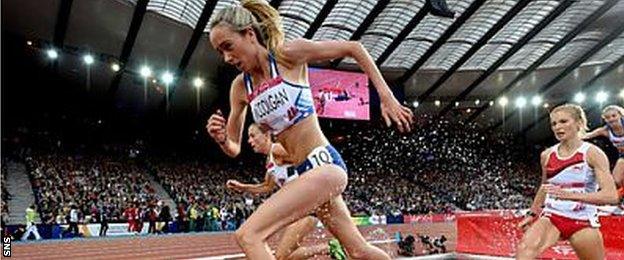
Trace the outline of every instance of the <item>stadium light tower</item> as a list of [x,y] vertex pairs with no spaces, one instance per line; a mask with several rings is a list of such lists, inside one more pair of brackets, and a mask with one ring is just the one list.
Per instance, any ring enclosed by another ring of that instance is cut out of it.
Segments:
[[193,80],[193,84],[196,89],[196,105],[197,113],[201,112],[200,111],[201,104],[200,95],[201,89],[204,85],[204,83],[202,79],[198,77]]
[[596,94],[595,99],[595,101],[599,103],[601,108],[602,108],[603,104],[608,100],[609,96],[610,95],[606,92],[604,91],[600,91]]
[[168,114],[170,106],[169,97],[169,88],[171,83],[173,82],[174,78],[173,74],[168,71],[166,71],[162,74],[161,79],[164,82],[166,90],[166,108]]
[[538,107],[542,102],[542,98],[538,95],[534,95],[536,96],[533,96],[531,100],[531,104],[535,107]]
[[509,101],[506,97],[505,98],[504,96],[500,98],[498,102],[500,106],[504,108],[505,107],[506,107]]
[[507,97],[503,96],[504,97],[499,98],[498,102],[499,104],[502,108],[502,114],[503,129],[504,129],[506,124],[505,115],[505,109],[508,104],[509,101]]
[[94,62],[94,58],[91,54],[87,54],[83,56],[83,60],[86,65],[87,73],[86,85],[87,91],[90,91],[91,81],[91,75],[90,77],[91,71],[91,66]]
[[49,58],[53,60],[57,59],[58,57],[58,52],[54,49],[49,49],[46,53]]
[[144,84],[143,83],[144,91],[144,105],[147,105],[147,100],[148,90],[147,83],[148,79],[152,74],[152,73],[151,69],[147,66],[142,66],[140,70],[140,75],[142,76]]
[[170,72],[166,71],[165,74],[164,72],[161,78],[165,84],[170,84],[172,83],[174,78],[172,74]]
[[121,68],[119,64],[115,63],[114,62],[111,66],[111,68],[114,72],[118,72]]
[[580,92],[576,93],[573,99],[573,101],[579,104],[581,104],[585,101],[586,97],[584,93]]
[[141,67],[140,71],[140,75],[145,78],[147,78],[151,76],[152,74],[152,72],[150,68],[146,66],[142,66],[144,67]]
[[527,104],[527,99],[521,96],[517,98],[516,97],[515,104],[516,108],[520,109],[519,110],[519,118],[520,128],[523,124],[523,109]]
[[84,61],[86,65],[90,65],[94,63],[94,57],[92,55],[88,54],[87,54],[83,56],[83,61]]
[[538,109],[542,102],[543,101],[541,96],[537,95],[534,95],[531,100],[531,103],[534,109],[533,108],[533,112],[534,120],[537,120],[538,116]]
[[201,88],[204,84],[203,80],[200,78],[195,78],[193,82],[194,87],[199,88]]
[[515,101],[515,106],[520,109],[524,108],[526,106],[527,102],[526,98],[525,98],[521,96],[522,97],[518,97]]

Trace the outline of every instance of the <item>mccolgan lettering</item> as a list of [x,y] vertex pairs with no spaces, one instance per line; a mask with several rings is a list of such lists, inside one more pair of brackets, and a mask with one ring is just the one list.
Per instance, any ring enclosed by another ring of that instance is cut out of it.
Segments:
[[258,118],[262,118],[270,114],[276,110],[281,106],[288,103],[290,101],[287,93],[285,88],[283,88],[277,92],[272,93],[268,93],[259,100],[257,102],[254,107],[254,111]]

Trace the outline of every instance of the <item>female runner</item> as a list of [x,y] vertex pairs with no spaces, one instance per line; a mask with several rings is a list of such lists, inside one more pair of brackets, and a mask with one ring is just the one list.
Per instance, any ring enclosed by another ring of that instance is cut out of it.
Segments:
[[[267,155],[265,182],[258,184],[248,184],[242,183],[236,180],[228,180],[226,184],[227,188],[240,192],[247,192],[256,195],[270,193],[277,187],[282,187],[292,180],[288,178],[288,168],[292,166],[287,162],[287,156],[281,145],[272,142],[269,134],[261,131],[257,124],[251,124],[248,129],[249,143],[255,152]],[[346,259],[346,256],[337,240],[330,240],[328,244],[324,244],[306,247],[301,247],[300,245],[305,235],[313,231],[319,221],[313,216],[307,216],[287,226],[281,238],[275,251],[275,257],[278,259],[287,259],[291,260],[302,259],[306,259],[320,255],[331,255],[333,259]]]
[[279,13],[264,1],[256,0],[242,0],[240,6],[222,9],[211,22],[210,40],[213,46],[224,58],[225,62],[235,66],[243,72],[233,81],[230,94],[230,112],[227,120],[217,113],[210,117],[207,127],[210,135],[230,157],[234,157],[240,153],[242,131],[247,107],[251,108],[254,120],[264,129],[269,131],[284,148],[294,165],[291,176],[298,176],[292,182],[275,193],[261,205],[236,232],[236,239],[249,259],[274,259],[266,242],[267,238],[278,230],[312,213],[316,215],[345,248],[349,258],[390,259],[385,252],[367,243],[356,227],[341,195],[347,184],[347,169],[339,153],[331,146],[321,130],[314,109],[313,99],[308,81],[307,62],[325,61],[345,57],[353,57],[373,82],[380,97],[382,116],[388,126],[394,121],[401,132],[409,131],[413,118],[411,111],[399,103],[392,94],[371,57],[360,43],[352,41],[314,41],[299,39],[285,43]]
[[[518,247],[516,259],[536,259],[541,253],[561,239],[569,241],[577,255],[581,259],[604,259],[605,254],[602,236],[598,227],[597,205],[617,203],[618,198],[613,180],[609,172],[608,160],[604,152],[597,147],[582,140],[587,123],[585,113],[579,105],[566,104],[553,109],[550,115],[551,129],[559,143],[552,147],[545,150],[541,155],[542,177],[542,184],[535,197],[530,210],[525,218],[519,225],[522,229],[528,228]],[[539,212],[544,205],[543,212]]]

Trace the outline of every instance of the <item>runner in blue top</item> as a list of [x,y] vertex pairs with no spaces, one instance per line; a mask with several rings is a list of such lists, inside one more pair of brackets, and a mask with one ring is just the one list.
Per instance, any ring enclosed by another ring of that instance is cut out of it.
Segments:
[[242,0],[240,6],[223,9],[215,14],[210,26],[210,40],[213,46],[224,58],[225,62],[235,66],[243,72],[233,81],[230,94],[230,112],[226,120],[220,113],[213,114],[208,121],[207,130],[225,153],[232,157],[240,153],[242,131],[247,107],[251,107],[254,120],[265,130],[270,131],[284,148],[293,164],[292,174],[299,176],[264,202],[236,232],[236,239],[249,259],[274,259],[266,243],[268,237],[280,229],[312,213],[316,215],[345,248],[350,258],[390,259],[385,252],[367,243],[351,219],[342,194],[347,185],[347,169],[338,152],[329,143],[319,126],[308,81],[307,62],[324,61],[345,57],[352,57],[370,78],[380,96],[382,116],[388,126],[395,123],[400,131],[410,131],[413,120],[412,112],[396,100],[371,57],[360,43],[352,41],[314,41],[299,39],[285,43],[279,13],[264,1],[256,0]]
[[624,122],[624,108],[616,105],[611,105],[604,108],[602,112],[602,118],[605,122],[605,125],[596,129],[584,136],[584,139],[591,139],[600,136],[607,137],[612,144],[618,151],[619,155],[613,170],[613,177],[617,187],[619,187],[620,197],[624,196]]

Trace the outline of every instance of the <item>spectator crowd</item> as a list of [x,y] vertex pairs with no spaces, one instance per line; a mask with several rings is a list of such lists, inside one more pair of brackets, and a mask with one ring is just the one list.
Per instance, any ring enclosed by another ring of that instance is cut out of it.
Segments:
[[419,126],[411,133],[403,135],[391,130],[371,127],[363,127],[346,133],[341,150],[350,170],[350,185],[347,191],[347,203],[356,212],[362,211],[367,214],[379,209],[386,214],[396,211],[407,214],[444,213],[455,210],[515,209],[529,206],[539,181],[540,174],[538,165],[533,162],[527,162],[526,152],[521,149],[522,145],[515,142],[511,136],[484,132],[477,124],[434,119],[425,115],[419,118]]
[[[459,210],[514,209],[528,207],[539,180],[539,169],[537,163],[527,160],[526,151],[508,135],[486,132],[476,124],[435,119],[425,115],[418,118],[418,125],[411,133],[402,134],[390,129],[372,126],[348,127],[338,131],[336,146],[343,156],[349,169],[349,182],[344,197],[353,215],[360,216],[448,213]],[[175,222],[179,231],[216,231],[236,229],[267,196],[256,197],[227,190],[225,186],[226,179],[236,179],[245,182],[257,183],[264,179],[263,160],[217,162],[208,160],[173,157],[127,156],[63,154],[57,151],[45,153],[31,153],[24,160],[32,185],[42,223],[69,224],[69,232],[77,232],[76,224],[128,222],[130,232],[140,232],[146,222],[150,233],[167,232],[170,224]],[[6,199],[11,197],[3,186],[2,213],[6,210]],[[153,183],[165,189],[160,195]],[[6,166],[3,162],[3,179]],[[168,196],[173,201],[164,201]]]
[[122,220],[126,208],[137,204],[146,207],[157,204],[159,199],[144,169],[139,165],[131,160],[123,158],[117,159],[106,156],[85,156],[50,154],[46,155],[34,155],[25,159],[25,161],[37,203],[42,223],[67,223],[71,222],[88,223],[101,222],[103,215],[113,222]]
[[2,228],[4,229],[7,219],[8,221],[9,215],[9,208],[8,204],[12,197],[7,188],[7,176],[8,172],[7,165],[7,160],[4,158],[2,158],[2,165],[0,166],[1,170],[1,182],[5,185],[2,185],[1,190],[1,196],[2,198],[0,202],[0,211],[2,224]]

